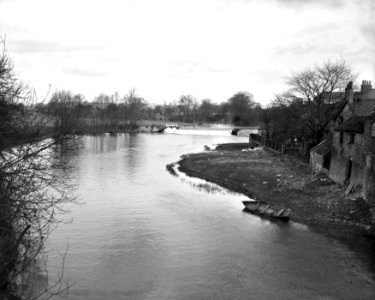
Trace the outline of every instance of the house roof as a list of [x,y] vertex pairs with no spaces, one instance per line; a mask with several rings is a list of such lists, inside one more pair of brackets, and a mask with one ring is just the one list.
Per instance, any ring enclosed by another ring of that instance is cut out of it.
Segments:
[[325,154],[331,152],[332,146],[332,137],[328,138],[329,139],[324,140],[320,143],[311,149],[310,151],[313,152],[320,154]]
[[364,132],[364,123],[367,118],[368,117],[360,116],[353,116],[351,117],[340,125],[336,130],[337,131],[351,132],[362,133]]
[[355,92],[354,95],[354,99],[365,97],[367,99],[375,99],[375,89],[367,89],[369,90]]
[[375,110],[368,115],[366,116],[353,116],[351,117],[340,125],[336,130],[337,131],[351,132],[362,133],[364,132],[364,127],[365,121],[370,120],[375,120]]
[[331,106],[329,108],[328,114],[328,118],[331,120],[336,120],[337,118],[340,114],[344,108],[346,106],[347,102],[346,100],[344,100],[331,104]]

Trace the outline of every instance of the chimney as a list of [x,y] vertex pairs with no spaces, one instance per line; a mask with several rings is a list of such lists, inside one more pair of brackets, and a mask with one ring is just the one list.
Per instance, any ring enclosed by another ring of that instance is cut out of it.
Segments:
[[362,83],[361,88],[361,92],[368,91],[366,90],[371,90],[372,88],[371,81],[363,80]]
[[347,86],[345,90],[345,98],[346,102],[351,104],[352,102],[353,104],[353,83],[354,82],[350,81]]

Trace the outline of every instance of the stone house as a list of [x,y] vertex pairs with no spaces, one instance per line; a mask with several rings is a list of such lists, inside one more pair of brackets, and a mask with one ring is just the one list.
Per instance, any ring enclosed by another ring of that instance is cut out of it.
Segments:
[[336,128],[342,123],[348,119],[352,116],[365,116],[369,114],[375,107],[375,89],[372,89],[371,81],[363,80],[360,91],[354,93],[353,87],[353,83],[349,82],[345,90],[344,99],[336,103],[332,104],[331,113],[331,119],[328,123],[325,129],[325,138],[333,134]]
[[[336,129],[340,127],[344,123],[354,116],[365,117],[375,109],[375,89],[373,89],[370,81],[363,80],[360,91],[355,92],[353,89],[353,83],[350,81],[345,90],[344,99],[331,106],[331,119],[328,123],[325,129],[324,139],[322,143],[311,149],[310,156],[310,165],[313,171],[320,171],[323,167],[327,172],[330,168],[331,158],[333,148],[329,149],[327,140],[334,140]],[[325,144],[325,148],[321,146]],[[333,147],[334,143],[332,143]]]
[[329,173],[330,178],[341,184],[352,184],[353,187],[361,187],[364,197],[375,201],[375,111],[366,116],[352,116],[337,127],[333,135],[331,158]]
[[337,97],[336,96],[337,102],[331,103],[328,107],[326,113],[327,117],[329,120],[325,128],[322,142],[310,149],[310,161],[309,161],[311,168],[314,172],[323,172],[327,173],[329,172],[331,157],[332,141],[334,132],[337,127],[346,120],[353,115],[352,111],[348,104],[349,100],[353,95],[352,91],[353,87],[353,83],[349,82],[343,95],[341,94],[341,98]]

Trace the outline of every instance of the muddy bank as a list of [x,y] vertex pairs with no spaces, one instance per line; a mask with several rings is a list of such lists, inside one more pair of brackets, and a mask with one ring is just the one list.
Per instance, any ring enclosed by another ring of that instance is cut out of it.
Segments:
[[[183,156],[179,162],[179,170],[190,176],[207,180],[233,191],[242,193],[248,197],[254,199],[266,201],[292,209],[292,220],[308,225],[316,231],[343,240],[351,246],[357,248],[362,246],[366,248],[374,246],[374,238],[368,235],[369,229],[373,222],[368,203],[355,194],[345,197],[345,189],[341,188],[324,175],[312,175],[309,166],[289,157],[261,149],[249,149],[247,144],[224,144],[218,146],[215,151],[211,151]],[[373,266],[375,265],[374,257],[370,258]]]

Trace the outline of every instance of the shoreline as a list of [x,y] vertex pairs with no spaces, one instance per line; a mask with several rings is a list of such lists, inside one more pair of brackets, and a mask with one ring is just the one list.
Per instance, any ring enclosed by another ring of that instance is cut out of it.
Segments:
[[[345,188],[340,187],[324,175],[312,175],[308,165],[288,156],[283,156],[262,148],[248,149],[249,143],[221,144],[212,151],[183,155],[177,163],[179,170],[189,176],[199,178],[216,184],[231,191],[243,194],[246,201],[246,197],[258,200],[263,200],[281,207],[290,208],[292,212],[291,220],[306,225],[315,232],[340,240],[357,250],[361,251],[361,247],[375,249],[375,240],[369,229],[373,230],[374,224],[367,202],[354,193],[345,198]],[[374,258],[368,257],[371,261],[372,267],[375,271],[375,263]],[[246,151],[242,151],[245,147]]]

